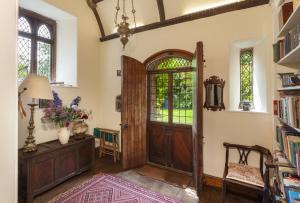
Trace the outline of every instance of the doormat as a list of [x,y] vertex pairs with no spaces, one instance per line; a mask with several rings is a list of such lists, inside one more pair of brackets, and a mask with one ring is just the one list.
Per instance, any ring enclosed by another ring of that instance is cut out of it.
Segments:
[[176,172],[150,165],[146,165],[142,167],[134,170],[141,175],[157,180],[170,184],[174,186],[184,188],[184,189],[192,185],[192,178],[191,176]]

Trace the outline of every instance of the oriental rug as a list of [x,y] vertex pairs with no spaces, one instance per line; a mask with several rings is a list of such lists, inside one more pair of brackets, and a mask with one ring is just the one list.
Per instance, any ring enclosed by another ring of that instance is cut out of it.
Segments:
[[160,194],[139,186],[130,182],[114,176],[108,175],[97,175],[81,184],[59,195],[48,203],[179,203],[179,202],[170,198]]

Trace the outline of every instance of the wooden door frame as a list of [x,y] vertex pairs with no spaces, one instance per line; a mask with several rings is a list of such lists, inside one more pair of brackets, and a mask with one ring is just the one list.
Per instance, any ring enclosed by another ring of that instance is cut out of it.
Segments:
[[[197,175],[201,178],[200,183],[202,189],[203,179],[203,145],[199,143],[203,143],[203,71],[203,63],[199,63],[201,64],[197,64],[196,70],[198,91],[196,101],[197,99],[198,106],[197,104],[198,110],[197,117],[198,139],[198,144],[198,149],[195,155],[193,148],[193,165],[196,158],[194,156],[200,157],[199,162],[197,159],[198,165],[198,171],[196,172],[193,169],[193,174],[196,173],[202,173]],[[157,60],[157,59],[166,57],[171,56],[179,56],[187,59],[192,61],[194,57],[194,54],[188,51],[177,49],[167,49],[158,52],[152,55],[145,60],[144,63],[145,68],[147,68],[147,65],[153,61]],[[148,88],[149,86],[149,75],[147,72],[147,125],[146,127],[148,132],[149,112],[148,113],[150,104],[148,100],[150,96],[150,92]],[[197,51],[200,47],[201,52],[196,57],[197,62],[203,62],[203,46],[202,42],[197,43]],[[146,149],[147,157],[149,160],[149,151],[148,147],[149,139],[148,133],[147,134],[147,144]],[[201,192],[197,191],[198,197]],[[194,148],[194,142],[192,147]]]
[[[196,133],[197,137],[194,141],[194,137],[193,138],[193,144],[197,145],[197,147],[193,146],[193,150],[197,149],[196,150],[193,157],[194,159],[192,163],[197,162],[198,167],[198,171],[195,172],[198,174],[197,192],[197,194],[199,198],[201,197],[201,193],[203,189],[203,173],[204,175],[203,168],[203,138],[204,140],[203,131],[203,103],[204,81],[204,63],[203,46],[203,42],[198,42],[196,45],[196,50],[194,56],[194,60],[196,60],[196,73],[197,81],[196,79],[197,85],[196,99],[197,107],[197,119],[196,123],[197,129]],[[194,136],[194,132],[192,132]]]

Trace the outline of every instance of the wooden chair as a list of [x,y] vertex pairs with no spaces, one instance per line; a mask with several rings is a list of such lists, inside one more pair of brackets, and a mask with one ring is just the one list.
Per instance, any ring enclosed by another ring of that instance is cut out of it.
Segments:
[[95,136],[99,138],[100,142],[99,151],[99,157],[101,157],[104,155],[111,155],[114,157],[114,161],[115,163],[120,160],[119,143],[119,131],[109,129],[99,128],[95,128],[94,131]]
[[[263,147],[257,145],[253,146],[247,146],[234,144],[224,143],[224,147],[226,148],[226,159],[223,180],[222,194],[221,201],[222,203],[226,202],[226,196],[228,192],[229,192],[254,198],[254,197],[259,198],[261,202],[265,203],[269,203],[269,169],[268,164],[264,164],[267,159],[268,162],[272,161],[272,156],[269,150]],[[255,152],[259,154],[259,168],[253,167],[248,165],[248,157],[251,152]],[[237,150],[239,157],[238,163],[229,163],[229,150]]]

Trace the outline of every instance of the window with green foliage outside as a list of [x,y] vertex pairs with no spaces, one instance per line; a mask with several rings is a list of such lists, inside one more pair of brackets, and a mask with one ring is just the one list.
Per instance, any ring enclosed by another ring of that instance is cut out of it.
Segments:
[[[155,62],[151,64],[147,67],[150,74],[150,114],[151,112],[150,120],[159,122],[179,124],[191,125],[193,121],[192,100],[192,75],[193,73],[191,69],[192,63],[190,60],[185,59],[177,57],[171,58],[165,58]],[[151,71],[155,71],[152,74]]]
[[33,13],[30,11],[24,9],[20,9],[20,16],[18,19],[18,29],[17,52],[18,57],[17,70],[17,78],[18,82],[22,82],[26,77],[30,73],[46,76],[51,82],[55,80],[53,73],[55,73],[54,55],[55,35],[56,37],[55,28],[55,21],[46,18]]
[[253,103],[253,49],[251,48],[247,49],[245,49],[241,50],[240,55],[240,104],[247,102]]

